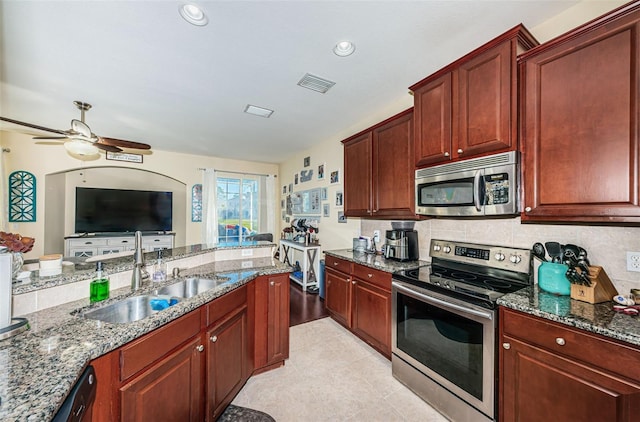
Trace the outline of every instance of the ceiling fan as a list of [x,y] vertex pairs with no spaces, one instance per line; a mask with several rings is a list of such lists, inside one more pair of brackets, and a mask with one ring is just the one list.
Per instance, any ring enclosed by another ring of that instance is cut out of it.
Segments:
[[0,120],[19,125],[43,131],[55,133],[62,136],[36,136],[32,139],[43,140],[64,140],[64,146],[71,153],[84,156],[93,155],[97,154],[100,150],[112,152],[121,152],[123,148],[146,150],[150,150],[150,145],[142,143],[112,138],[98,136],[94,134],[85,122],[85,112],[91,109],[92,105],[81,101],[74,101],[75,106],[81,111],[81,120],[73,119],[69,130],[63,130],[53,129],[0,116]]

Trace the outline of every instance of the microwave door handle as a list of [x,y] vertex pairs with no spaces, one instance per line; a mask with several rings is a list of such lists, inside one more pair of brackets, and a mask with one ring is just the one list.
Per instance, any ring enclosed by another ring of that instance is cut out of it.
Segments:
[[483,200],[481,200],[482,193],[480,189],[480,183],[482,176],[482,172],[483,171],[479,170],[475,173],[473,186],[474,192],[474,204],[477,211],[482,211]]

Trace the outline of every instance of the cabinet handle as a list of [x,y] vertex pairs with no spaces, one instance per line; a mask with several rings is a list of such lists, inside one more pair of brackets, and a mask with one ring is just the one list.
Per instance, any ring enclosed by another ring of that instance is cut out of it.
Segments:
[[212,343],[215,343],[217,340],[217,336],[215,335],[213,336],[211,336],[210,339]]
[[372,276],[374,275],[369,273],[368,276],[370,278],[374,277]]
[[510,343],[503,343],[502,345],[504,349],[509,350],[511,346]]
[[462,149],[458,149],[457,152],[458,154],[462,154],[463,152],[463,150]]
[[274,280],[273,282],[272,280],[270,283],[271,286],[274,286],[275,284]]
[[344,280],[346,281],[344,282],[348,283],[352,280],[349,278],[348,278]]
[[338,266],[340,264],[338,262],[334,262],[334,266]]
[[566,343],[565,339],[560,337],[559,337],[555,339],[556,343],[561,346],[564,346]]
[[355,285],[356,283],[355,279],[354,281],[353,279],[352,284]]
[[525,212],[531,212],[532,208],[530,207],[526,207],[525,210]]
[[445,152],[444,155],[445,157],[449,157],[450,153],[449,155],[449,152]]
[[196,348],[197,351],[199,352],[203,352],[204,350],[204,345],[198,345]]

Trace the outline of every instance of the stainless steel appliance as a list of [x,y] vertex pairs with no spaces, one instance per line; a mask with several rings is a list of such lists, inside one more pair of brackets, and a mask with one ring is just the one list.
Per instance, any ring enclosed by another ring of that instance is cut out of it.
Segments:
[[519,172],[518,153],[514,151],[506,153],[498,154],[435,166],[417,170],[415,176],[416,198],[416,213],[421,215],[442,216],[470,216],[503,215],[517,214],[519,210]]
[[507,247],[438,240],[430,240],[431,265],[394,273],[392,285],[392,372],[395,377],[450,419],[457,421],[496,420],[497,351],[496,347],[497,313],[495,302],[501,296],[532,284],[532,258],[529,250]]
[[416,230],[405,230],[398,229],[394,230],[386,230],[385,254],[385,258],[401,261],[411,261],[419,259],[418,234]]

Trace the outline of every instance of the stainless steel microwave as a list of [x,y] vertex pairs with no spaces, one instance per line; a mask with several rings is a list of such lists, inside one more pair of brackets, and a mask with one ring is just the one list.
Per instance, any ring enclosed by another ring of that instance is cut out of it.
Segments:
[[437,216],[489,216],[510,215],[519,214],[519,154],[515,151],[444,164],[417,170],[415,175],[416,203],[416,213],[420,215]]

